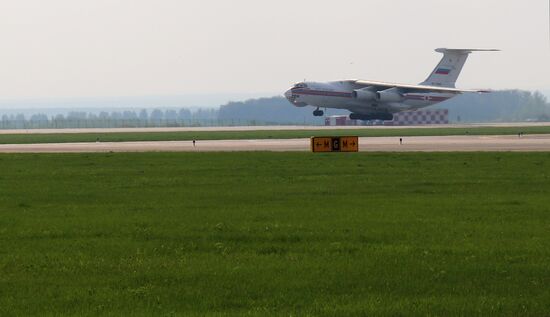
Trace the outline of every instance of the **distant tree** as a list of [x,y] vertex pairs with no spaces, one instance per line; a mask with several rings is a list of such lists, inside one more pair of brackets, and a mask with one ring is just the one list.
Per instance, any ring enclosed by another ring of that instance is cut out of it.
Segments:
[[139,114],[139,119],[142,121],[147,121],[149,119],[147,110],[143,109],[142,109]]
[[99,114],[99,118],[103,120],[106,120],[110,118],[110,116],[108,112],[102,111]]
[[87,117],[87,113],[85,112],[80,112],[72,111],[67,114],[67,120],[85,120]]
[[193,119],[198,120],[218,120],[219,118],[219,110],[217,109],[208,109],[198,108],[192,115]]
[[2,120],[1,123],[1,128],[10,128],[11,126],[10,122],[9,117],[8,115],[4,114],[1,119]]
[[162,110],[158,109],[154,109],[151,113],[150,117],[150,121],[154,123],[152,124],[160,125],[164,117],[164,114]]
[[162,110],[158,109],[154,109],[151,113],[150,118],[153,120],[162,120],[164,118],[164,114]]
[[29,121],[34,122],[45,122],[49,120],[47,115],[43,114],[34,114],[30,117]]
[[15,116],[15,128],[20,129],[25,127],[26,120],[24,114],[23,114],[20,113]]
[[188,109],[180,109],[178,113],[178,119],[181,120],[187,120],[191,119],[192,115],[190,110]]
[[123,119],[123,117],[122,113],[114,111],[115,112],[111,112],[110,117],[111,120],[119,120]]
[[127,111],[123,111],[122,115],[123,119],[128,120],[136,120],[138,118],[136,113],[133,111],[125,110]]
[[166,110],[165,113],[164,117],[165,119],[170,121],[174,121],[176,120],[178,116],[176,110]]

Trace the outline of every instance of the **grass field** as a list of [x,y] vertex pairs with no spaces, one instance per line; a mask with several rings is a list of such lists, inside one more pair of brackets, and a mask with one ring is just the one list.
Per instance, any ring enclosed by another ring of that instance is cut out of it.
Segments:
[[307,153],[150,153],[122,154],[0,155],[0,316],[25,315],[176,315],[195,316],[214,315],[347,316],[398,315],[445,316],[549,316],[550,308],[550,153],[375,154],[315,155]]
[[550,126],[532,126],[530,127],[482,127],[460,128],[428,128],[364,129],[320,130],[258,131],[181,132],[140,132],[118,133],[78,133],[56,134],[0,134],[0,144],[60,143],[81,142],[96,142],[98,139],[103,142],[144,141],[170,141],[203,140],[259,139],[279,139],[308,138],[312,136],[338,136],[351,135],[363,137],[406,136],[436,136],[459,135],[513,135],[522,132],[526,134],[550,134]]

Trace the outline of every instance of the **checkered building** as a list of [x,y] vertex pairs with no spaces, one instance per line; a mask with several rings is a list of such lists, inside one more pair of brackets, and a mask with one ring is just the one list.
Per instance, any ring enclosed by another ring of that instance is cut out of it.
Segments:
[[393,125],[418,125],[441,124],[449,124],[449,109],[429,109],[431,110],[426,110],[410,111],[394,114]]

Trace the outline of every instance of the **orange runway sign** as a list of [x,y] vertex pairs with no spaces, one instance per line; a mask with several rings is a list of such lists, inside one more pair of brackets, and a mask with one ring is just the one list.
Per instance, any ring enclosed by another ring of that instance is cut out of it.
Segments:
[[359,137],[353,137],[347,136],[345,137],[311,137],[311,146],[312,152],[359,152]]

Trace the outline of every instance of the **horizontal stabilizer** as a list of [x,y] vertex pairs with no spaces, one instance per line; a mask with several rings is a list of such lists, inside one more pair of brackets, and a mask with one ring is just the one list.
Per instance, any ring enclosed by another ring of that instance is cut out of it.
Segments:
[[453,49],[443,48],[439,48],[434,51],[441,53],[453,52],[458,53],[463,53],[482,52],[497,52],[501,50],[497,49]]

